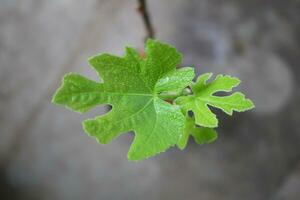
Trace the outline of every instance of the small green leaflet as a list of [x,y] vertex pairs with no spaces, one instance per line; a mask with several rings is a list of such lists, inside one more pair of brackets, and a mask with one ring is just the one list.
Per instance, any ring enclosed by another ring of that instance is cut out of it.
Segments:
[[[217,127],[217,119],[207,106],[207,104],[220,108],[230,115],[233,110],[242,111],[252,108],[254,104],[239,92],[227,97],[221,97],[211,96],[218,91],[229,91],[239,83],[238,79],[227,76],[218,76],[212,83],[206,83],[212,74],[203,74],[194,85],[192,81],[195,75],[192,67],[176,68],[181,62],[182,56],[175,48],[156,40],[148,39],[145,50],[146,58],[142,58],[135,49],[127,47],[124,58],[108,54],[97,55],[89,59],[89,63],[103,81],[96,82],[74,73],[69,73],[64,76],[62,84],[53,97],[52,102],[77,112],[84,113],[97,106],[105,104],[111,105],[112,109],[107,113],[92,119],[88,119],[83,122],[83,127],[87,134],[95,138],[99,143],[106,144],[123,133],[133,131],[135,136],[128,153],[128,160],[141,160],[162,152],[175,145],[182,149],[186,146],[189,136],[192,135],[198,144],[210,143],[217,138],[216,132],[212,129],[205,127]],[[194,95],[187,93],[188,87],[192,87]],[[191,109],[194,114],[195,118],[187,115]]]
[[209,105],[218,108],[222,110],[229,115],[232,115],[233,111],[237,111],[242,112],[254,108],[254,105],[251,100],[245,98],[243,94],[239,92],[236,92],[228,96],[223,97],[221,96],[214,96],[214,93],[223,91],[224,92],[230,92],[235,87],[239,85],[240,81],[239,79],[229,76],[225,75],[218,75],[212,82],[208,83],[207,82],[211,77],[213,73],[207,73],[200,76],[195,84],[192,85],[193,95],[183,96],[176,98],[176,104],[180,105],[185,113],[192,110],[195,116],[195,120],[196,124],[205,127],[209,127],[213,128],[218,126],[218,121],[215,114],[212,113],[208,106]]
[[178,141],[177,146],[182,150],[186,147],[189,137],[191,134],[194,139],[196,143],[201,145],[210,143],[216,140],[217,138],[217,134],[215,130],[211,128],[204,127],[200,127],[195,124],[195,120],[194,117],[186,116],[186,118],[185,127],[183,133],[180,137]]

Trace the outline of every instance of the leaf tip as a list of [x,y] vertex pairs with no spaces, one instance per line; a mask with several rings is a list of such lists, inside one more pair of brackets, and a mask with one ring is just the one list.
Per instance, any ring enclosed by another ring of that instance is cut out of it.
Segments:
[[255,105],[251,99],[246,98],[246,99],[248,106],[248,110],[254,109],[255,107]]
[[183,145],[179,143],[178,142],[177,146],[181,151],[185,150],[186,146],[187,145]]
[[88,136],[93,138],[97,140],[96,141],[100,144],[103,144],[104,143],[100,138],[96,137],[95,136],[95,132],[97,132],[97,127],[96,127],[93,119],[86,119],[88,120],[84,120],[82,123],[82,126],[84,131]]

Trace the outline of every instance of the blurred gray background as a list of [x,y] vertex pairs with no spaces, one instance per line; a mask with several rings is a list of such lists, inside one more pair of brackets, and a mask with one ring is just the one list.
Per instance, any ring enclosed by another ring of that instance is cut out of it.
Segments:
[[129,45],[142,50],[145,32],[142,20],[136,9],[138,2],[131,0],[0,0],[0,199],[79,200],[112,200],[116,199],[129,200],[177,199],[206,200],[300,200],[300,194],[300,9],[300,0],[148,0],[151,17],[158,39],[173,44],[185,55],[183,65],[194,65],[198,74],[206,72],[225,73],[239,77],[242,81],[240,89],[257,104],[255,110],[244,113],[235,113],[232,118],[220,113],[219,139],[211,145],[197,146],[191,139],[187,149],[183,151],[173,148],[160,155],[141,162],[127,162],[126,155],[133,137],[126,133],[108,145],[99,145],[84,133],[81,126],[81,120],[106,112],[104,107],[99,107],[83,116],[50,103],[53,92],[59,86],[63,74],[67,72],[77,72],[96,80],[96,74],[86,63],[87,58],[97,53],[106,52],[122,55],[124,46]]

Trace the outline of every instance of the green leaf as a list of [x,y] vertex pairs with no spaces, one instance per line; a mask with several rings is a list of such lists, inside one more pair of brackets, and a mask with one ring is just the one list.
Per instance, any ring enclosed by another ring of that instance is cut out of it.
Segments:
[[215,96],[214,94],[221,91],[225,92],[229,92],[240,83],[239,79],[230,76],[224,75],[218,75],[214,80],[207,84],[208,79],[210,79],[212,75],[211,73],[207,73],[200,76],[195,84],[192,85],[192,90],[194,94],[186,96],[182,96],[176,99],[176,104],[180,105],[185,113],[189,111],[193,111],[195,118],[196,124],[205,127],[209,127],[213,128],[218,126],[218,121],[215,114],[209,109],[208,105],[218,108],[222,110],[229,115],[232,115],[233,111],[242,112],[254,108],[254,105],[251,100],[245,98],[245,97],[241,92],[236,92],[228,96]]
[[97,141],[104,144],[109,142],[121,134],[130,131],[135,131],[135,136],[128,154],[128,159],[133,160],[141,160],[164,151],[177,143],[179,137],[182,133],[184,128],[185,118],[181,111],[179,106],[170,104],[164,101],[158,97],[158,93],[165,92],[171,90],[180,90],[189,85],[194,75],[192,68],[184,68],[180,70],[175,69],[177,65],[181,62],[182,56],[172,47],[154,40],[148,40],[146,46],[146,58],[142,59],[134,49],[130,48],[126,48],[126,55],[121,57],[105,54],[92,57],[89,61],[90,65],[97,71],[98,75],[102,78],[103,82],[96,82],[85,78],[80,75],[74,74],[67,74],[64,78],[63,83],[56,93],[53,98],[54,103],[63,105],[70,109],[80,112],[85,112],[96,106],[103,104],[108,104],[112,105],[112,110],[104,115],[83,121],[84,130],[91,136],[95,137]]
[[211,128],[204,127],[200,127],[195,124],[195,120],[194,117],[191,117],[187,116],[186,118],[184,130],[183,134],[180,137],[178,141],[177,145],[182,151],[186,146],[190,135],[192,135],[196,143],[201,145],[210,143],[216,140],[217,138],[217,134],[215,130]]

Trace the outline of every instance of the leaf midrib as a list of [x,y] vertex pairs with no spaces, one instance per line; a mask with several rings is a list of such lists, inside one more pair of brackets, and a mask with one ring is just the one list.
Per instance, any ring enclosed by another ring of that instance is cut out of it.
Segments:
[[150,96],[154,97],[154,94],[146,93],[148,94],[140,93],[124,93],[110,92],[94,91],[87,91],[83,92],[77,92],[63,93],[65,94],[61,96],[71,96],[77,94],[75,95],[87,94],[91,94],[95,93],[106,94],[110,95],[111,94],[117,95],[128,96],[144,96],[148,97]]
[[118,123],[119,122],[133,117],[144,111],[151,103],[154,99],[155,98],[150,98],[148,102],[147,100],[147,104],[146,102],[145,105],[140,109],[133,113],[132,114],[132,115],[126,117],[114,122],[114,123]]

